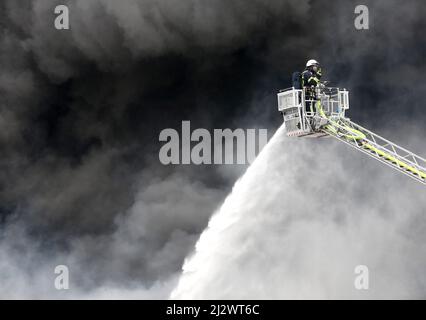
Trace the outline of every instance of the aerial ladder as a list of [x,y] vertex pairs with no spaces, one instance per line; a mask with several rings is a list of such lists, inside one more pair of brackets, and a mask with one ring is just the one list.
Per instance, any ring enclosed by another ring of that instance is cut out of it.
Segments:
[[[322,84],[315,88],[294,89],[294,87],[282,90],[278,94],[278,110],[282,113],[287,136],[294,137],[321,137],[330,136],[374,158],[384,164],[426,185],[426,160],[410,151],[351,121],[345,114],[349,107],[349,92],[345,89],[329,87]],[[307,95],[306,90],[311,90]]]

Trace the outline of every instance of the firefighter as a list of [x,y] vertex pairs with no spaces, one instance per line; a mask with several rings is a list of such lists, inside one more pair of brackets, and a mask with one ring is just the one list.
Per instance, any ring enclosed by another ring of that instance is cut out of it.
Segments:
[[315,103],[317,99],[316,94],[316,87],[320,85],[320,80],[322,75],[322,71],[320,65],[315,59],[311,59],[307,61],[305,70],[301,74],[302,87],[305,88],[305,92],[306,110],[308,112],[315,112]]

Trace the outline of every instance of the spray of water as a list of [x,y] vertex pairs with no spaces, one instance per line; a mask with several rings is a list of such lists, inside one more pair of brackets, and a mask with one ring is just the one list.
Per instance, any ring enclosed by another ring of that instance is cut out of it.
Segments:
[[[425,206],[424,187],[331,139],[292,139],[285,137],[282,126],[242,177],[237,181],[232,191],[212,218],[196,245],[195,253],[186,259],[181,277],[170,297],[176,299],[236,299],[337,298],[391,298],[424,297],[426,293],[426,277],[423,271],[426,264],[425,232],[426,228],[423,213]],[[360,290],[354,285],[358,276],[354,271],[359,264],[368,267],[368,290]]]

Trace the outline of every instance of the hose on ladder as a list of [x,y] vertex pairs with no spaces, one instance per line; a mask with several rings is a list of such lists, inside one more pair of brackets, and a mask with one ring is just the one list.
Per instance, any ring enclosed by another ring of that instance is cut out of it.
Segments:
[[[391,162],[408,171],[426,180],[426,173],[421,171],[414,167],[398,159],[392,155],[378,148],[366,141],[366,135],[360,131],[350,127],[343,123],[343,121],[340,121],[341,123],[329,118],[325,113],[323,109],[320,100],[317,103],[317,110],[319,111],[319,115],[327,120],[327,124],[325,125],[323,130],[327,133],[333,135],[340,137],[344,137],[347,141],[353,141],[357,142],[358,146],[368,149],[372,151],[378,155],[386,160]],[[338,132],[342,127],[347,133]]]

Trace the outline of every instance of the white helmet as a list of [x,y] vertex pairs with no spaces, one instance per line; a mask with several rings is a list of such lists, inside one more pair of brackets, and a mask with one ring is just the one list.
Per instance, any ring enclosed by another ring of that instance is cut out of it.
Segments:
[[309,67],[315,65],[319,65],[319,64],[316,60],[312,59],[311,59],[307,61],[306,66],[307,67]]

